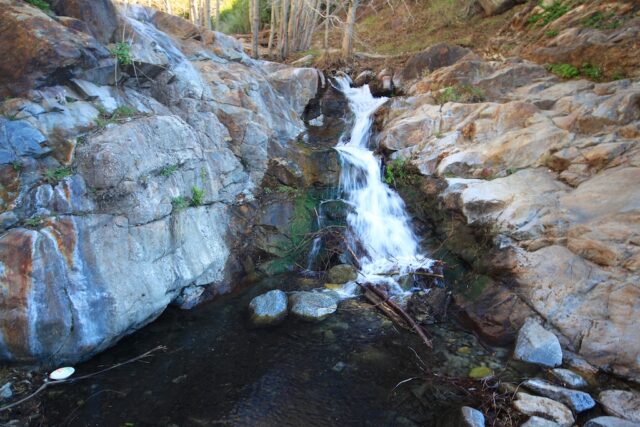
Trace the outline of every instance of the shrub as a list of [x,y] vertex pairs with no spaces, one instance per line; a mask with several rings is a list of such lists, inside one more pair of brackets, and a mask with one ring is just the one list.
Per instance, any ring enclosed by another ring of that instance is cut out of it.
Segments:
[[548,37],[554,37],[558,35],[559,34],[558,30],[548,30],[550,31],[546,31],[545,34]]
[[555,74],[564,79],[569,79],[577,77],[580,75],[580,71],[575,67],[569,64],[550,64],[545,67],[551,73]]
[[184,209],[189,205],[186,199],[182,196],[180,196],[172,198],[171,202],[174,210],[178,211]]
[[133,63],[131,53],[131,49],[129,44],[125,42],[117,42],[114,46],[110,51],[113,57],[115,57],[119,65],[129,65]]
[[396,159],[386,164],[384,180],[386,184],[391,185],[397,185],[397,183],[402,183],[406,179],[407,175],[406,164],[405,160],[401,159]]
[[581,74],[590,79],[595,80],[600,80],[602,77],[602,72],[600,68],[598,66],[587,63],[585,63],[580,69]]
[[43,0],[26,0],[26,2],[42,10],[46,11],[50,10],[50,5],[46,2]]
[[202,189],[196,186],[192,186],[192,191],[191,206],[197,207],[198,206],[202,205],[202,204],[204,200],[204,189]]
[[162,168],[161,172],[160,170],[160,175],[164,177],[168,177],[170,176],[178,170],[178,165],[170,165]]
[[130,117],[136,114],[137,112],[134,108],[124,105],[120,105],[122,106],[117,107],[113,114],[112,114],[111,118],[115,120],[121,118],[125,118]]
[[66,177],[72,174],[71,168],[67,167],[61,167],[54,169],[47,169],[45,173],[45,177],[48,182],[52,184],[55,184]]
[[457,91],[456,87],[450,86],[451,87],[446,87],[435,94],[434,98],[438,104],[442,105],[448,102],[457,102],[460,96]]
[[543,9],[542,13],[533,15],[528,19],[527,23],[531,25],[536,24],[541,27],[545,26],[559,18],[568,12],[570,8],[568,4],[564,4],[560,1],[555,1],[554,3],[548,6],[541,5],[539,6]]

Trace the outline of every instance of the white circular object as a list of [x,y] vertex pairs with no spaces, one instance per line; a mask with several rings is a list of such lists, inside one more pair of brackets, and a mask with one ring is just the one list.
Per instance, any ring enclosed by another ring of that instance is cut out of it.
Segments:
[[49,374],[49,378],[53,380],[63,380],[68,378],[72,375],[74,374],[75,370],[73,367],[63,367],[55,370]]

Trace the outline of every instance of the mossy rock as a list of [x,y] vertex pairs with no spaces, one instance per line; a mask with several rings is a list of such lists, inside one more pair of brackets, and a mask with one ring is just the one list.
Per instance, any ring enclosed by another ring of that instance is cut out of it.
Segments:
[[332,267],[329,271],[327,277],[329,283],[336,284],[343,284],[357,279],[357,273],[356,269],[352,266],[347,264],[343,264]]

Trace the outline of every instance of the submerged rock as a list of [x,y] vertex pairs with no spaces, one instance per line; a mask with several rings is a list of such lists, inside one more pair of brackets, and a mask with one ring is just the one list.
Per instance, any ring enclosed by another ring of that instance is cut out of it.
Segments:
[[621,418],[610,416],[603,416],[595,418],[588,421],[584,424],[584,427],[638,427],[639,423],[632,422]]
[[333,297],[324,293],[314,292],[296,292],[289,297],[289,302],[291,306],[291,313],[302,320],[315,322],[316,321],[321,321],[337,310],[337,300]]
[[635,392],[623,390],[607,390],[600,393],[598,397],[598,400],[608,414],[626,419],[640,424],[640,394]]
[[1,387],[0,388],[0,400],[6,400],[10,399],[13,395],[12,387],[12,383],[11,382],[7,382]]
[[287,316],[288,304],[286,293],[280,290],[273,290],[252,299],[249,305],[250,317],[252,324],[257,327],[264,327],[279,325]]
[[551,384],[538,378],[525,381],[523,385],[538,394],[561,402],[567,405],[577,413],[579,413],[594,407],[596,403],[590,395],[584,392],[568,389]]
[[329,283],[340,284],[346,283],[357,279],[357,273],[356,269],[352,266],[347,264],[343,264],[332,267],[329,271],[328,270],[327,279]]
[[586,381],[583,377],[576,373],[567,369],[557,368],[551,370],[551,374],[553,375],[555,379],[563,384],[572,388],[580,388],[585,387],[588,385]]
[[562,361],[562,351],[557,337],[551,332],[546,330],[538,321],[533,318],[529,318],[521,328],[518,334],[514,356],[516,359],[531,363],[549,367],[555,367],[561,365]]
[[485,419],[483,414],[478,410],[467,406],[461,407],[462,422],[463,426],[468,427],[485,427]]
[[542,417],[550,420],[561,426],[566,427],[572,426],[575,420],[570,410],[563,404],[548,398],[535,396],[525,393],[520,392],[516,394],[516,399],[512,405],[520,412],[526,415]]

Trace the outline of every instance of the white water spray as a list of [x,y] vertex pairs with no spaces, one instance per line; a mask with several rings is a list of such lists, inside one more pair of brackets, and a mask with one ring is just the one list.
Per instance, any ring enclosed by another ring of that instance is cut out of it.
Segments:
[[340,155],[342,166],[340,181],[340,188],[346,203],[350,206],[351,210],[347,217],[347,224],[356,241],[363,246],[364,254],[358,254],[362,279],[372,283],[387,283],[400,293],[400,288],[393,276],[401,276],[420,268],[430,269],[433,261],[421,253],[419,243],[411,228],[404,204],[400,196],[382,181],[380,160],[369,147],[372,124],[372,115],[388,98],[373,98],[367,85],[353,89],[347,76],[335,79],[338,87],[349,101],[349,105],[355,117],[352,129],[344,134],[335,148]]

